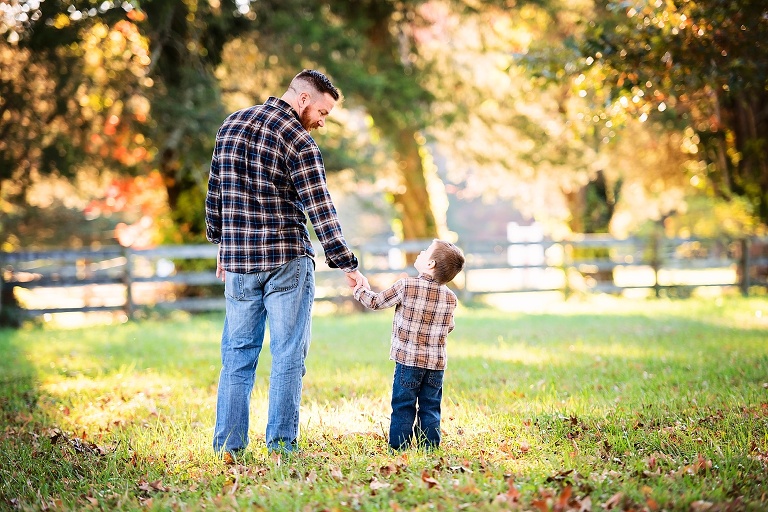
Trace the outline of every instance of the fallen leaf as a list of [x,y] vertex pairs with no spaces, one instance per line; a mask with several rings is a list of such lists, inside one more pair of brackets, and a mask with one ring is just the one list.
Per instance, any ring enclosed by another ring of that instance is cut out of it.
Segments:
[[520,493],[514,485],[514,478],[510,476],[507,480],[508,488],[507,492],[496,496],[493,501],[495,503],[505,503],[509,504],[518,503],[520,497]]
[[235,475],[233,479],[226,482],[223,487],[222,490],[223,493],[231,495],[234,495],[239,487],[239,475]]
[[342,480],[343,478],[343,474],[340,468],[333,466],[330,470],[330,472],[332,479],[338,482]]
[[617,493],[613,495],[610,499],[603,504],[602,507],[607,510],[611,510],[613,508],[618,505],[623,496],[623,492],[617,492]]
[[694,470],[696,474],[702,470],[711,469],[712,465],[711,460],[705,459],[703,455],[699,454],[698,459],[693,465]]
[[569,485],[564,488],[559,497],[555,505],[555,510],[566,510],[568,507],[568,503],[572,493],[572,486]]
[[517,503],[521,495],[517,488],[514,485],[514,481],[513,477],[509,477],[507,481],[508,489],[506,494],[508,503]]
[[255,466],[245,468],[242,474],[249,477],[254,478],[262,477],[266,475],[269,471],[269,469],[265,467]]
[[422,473],[421,477],[423,482],[426,483],[428,488],[439,487],[441,487],[440,486],[439,482],[430,476],[428,472],[425,469]]
[[[473,480],[469,479],[471,480],[463,485],[453,484],[457,491],[463,494],[479,494],[482,492],[478,489]],[[458,483],[458,480],[453,481]],[[499,496],[505,496],[504,494]]]
[[380,467],[379,470],[379,474],[382,476],[387,477],[397,473],[397,466],[393,463],[395,462],[391,462],[388,464]]
[[375,478],[371,481],[370,486],[371,490],[375,492],[381,489],[387,488],[391,485],[387,482],[383,482],[379,481]]
[[156,491],[165,492],[169,491],[169,488],[164,486],[161,481],[162,480],[158,480],[151,482],[141,479],[138,485],[138,489],[148,492],[154,492]]
[[561,481],[565,480],[574,470],[573,469],[569,469],[569,470],[562,471],[552,476],[549,476],[546,481],[548,482]]

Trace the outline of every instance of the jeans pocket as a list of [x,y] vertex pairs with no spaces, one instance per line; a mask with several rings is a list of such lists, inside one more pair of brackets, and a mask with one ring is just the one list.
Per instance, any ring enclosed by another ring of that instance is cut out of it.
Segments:
[[301,270],[305,261],[305,257],[300,257],[286,263],[271,273],[267,283],[267,292],[282,292],[292,290],[298,287],[300,280]]
[[417,389],[421,384],[427,369],[399,365],[398,367],[399,371],[398,380],[402,387],[408,389]]
[[231,272],[226,272],[225,277],[225,291],[224,289],[225,296],[234,300],[242,300],[244,296],[244,279],[242,274]]
[[443,378],[444,372],[442,371],[432,370],[428,372],[426,382],[428,386],[438,389],[442,388]]

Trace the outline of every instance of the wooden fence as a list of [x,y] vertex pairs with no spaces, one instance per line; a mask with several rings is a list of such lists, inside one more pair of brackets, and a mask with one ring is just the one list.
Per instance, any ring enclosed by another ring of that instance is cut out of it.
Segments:
[[[627,293],[632,290],[643,290],[655,296],[670,295],[682,296],[699,287],[737,287],[745,295],[754,287],[768,287],[768,237],[737,240],[645,238],[616,239],[599,235],[583,235],[564,241],[543,239],[519,242],[489,242],[467,241],[461,244],[467,259],[466,269],[454,280],[453,286],[464,300],[487,294],[532,292],[558,292],[566,296],[575,293]],[[72,312],[122,311],[130,318],[139,308],[157,308],[199,311],[223,309],[223,284],[215,276],[216,246],[209,244],[196,245],[166,246],[143,250],[115,247],[95,249],[10,252],[0,253],[0,313],[27,316]],[[429,241],[410,241],[401,243],[384,242],[361,244],[355,250],[361,260],[361,269],[375,287],[383,287],[394,281],[401,272],[414,273],[406,265],[406,255],[416,253],[429,245]],[[329,269],[318,257],[316,278],[317,300],[342,301],[352,298],[338,270]]]

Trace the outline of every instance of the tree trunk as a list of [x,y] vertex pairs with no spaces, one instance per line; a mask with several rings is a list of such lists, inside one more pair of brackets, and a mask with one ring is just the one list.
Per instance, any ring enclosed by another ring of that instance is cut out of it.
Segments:
[[401,219],[404,240],[425,239],[438,237],[437,225],[431,202],[419,146],[413,130],[403,129],[396,135],[396,157],[400,173],[402,188],[395,192],[395,205]]
[[563,191],[570,214],[569,222],[568,222],[571,232],[576,233],[583,233],[585,229],[586,195],[586,186],[582,186],[577,188]]
[[762,222],[768,222],[768,144],[766,140],[766,130],[768,130],[768,94],[754,94],[749,96],[736,99],[732,108],[733,112],[733,126],[736,148],[741,156],[734,172],[737,178],[734,188],[738,195],[746,196],[755,207],[755,212]]

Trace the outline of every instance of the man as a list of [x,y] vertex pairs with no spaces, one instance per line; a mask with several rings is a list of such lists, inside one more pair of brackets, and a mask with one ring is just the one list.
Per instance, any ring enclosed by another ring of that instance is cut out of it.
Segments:
[[219,245],[216,274],[225,284],[226,310],[221,346],[222,366],[219,382],[213,449],[227,461],[234,460],[248,445],[249,407],[256,369],[268,318],[272,359],[266,441],[268,452],[291,452],[297,449],[300,398],[311,329],[311,310],[314,298],[314,254],[306,224],[307,213],[322,246],[329,266],[343,270],[349,287],[368,282],[357,269],[358,262],[344,239],[335,208],[327,189],[323,159],[309,131],[322,126],[339,99],[339,91],[324,74],[314,70],[304,70],[295,76],[281,98],[271,97],[263,104],[241,110],[230,115],[218,130],[211,165],[206,202],[207,240]]

